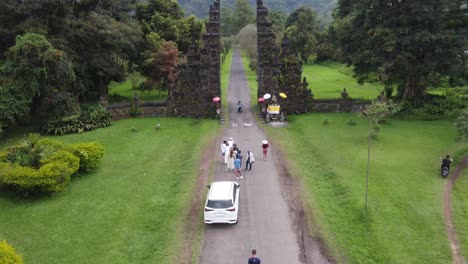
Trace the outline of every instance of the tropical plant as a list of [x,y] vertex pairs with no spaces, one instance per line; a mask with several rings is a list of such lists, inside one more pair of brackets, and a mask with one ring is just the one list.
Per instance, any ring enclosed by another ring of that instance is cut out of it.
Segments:
[[0,263],[5,264],[22,264],[24,263],[22,258],[15,250],[15,249],[4,240],[0,241]]

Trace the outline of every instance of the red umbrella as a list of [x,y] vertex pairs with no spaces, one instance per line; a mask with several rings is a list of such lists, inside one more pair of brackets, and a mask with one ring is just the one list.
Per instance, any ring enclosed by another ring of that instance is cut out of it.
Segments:
[[258,102],[261,103],[265,101],[265,98],[262,97],[258,99]]
[[215,97],[211,100],[214,102],[219,102],[221,100],[220,97]]

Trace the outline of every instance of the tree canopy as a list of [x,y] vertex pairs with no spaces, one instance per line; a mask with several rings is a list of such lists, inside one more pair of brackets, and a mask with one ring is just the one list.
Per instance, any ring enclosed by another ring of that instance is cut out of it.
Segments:
[[426,1],[410,0],[394,0],[390,1],[372,0],[359,1],[355,0],[339,0],[336,18],[342,21],[338,34],[340,45],[344,52],[347,62],[354,65],[354,70],[360,81],[364,80],[370,74],[377,74],[382,82],[388,85],[397,85],[400,95],[406,97],[423,96],[428,86],[444,76],[452,74],[454,69],[458,67],[466,68],[467,56],[466,19],[468,7],[460,1],[442,0],[430,0]]

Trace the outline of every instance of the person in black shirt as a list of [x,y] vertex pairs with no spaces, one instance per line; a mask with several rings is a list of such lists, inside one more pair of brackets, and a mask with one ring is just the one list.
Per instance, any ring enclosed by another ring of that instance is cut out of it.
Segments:
[[252,257],[249,258],[248,263],[249,264],[261,264],[261,260],[260,259],[256,257],[256,250],[254,249],[252,249]]
[[446,168],[450,169],[450,165],[453,161],[454,160],[450,158],[450,155],[446,155],[446,157],[442,160],[441,169],[441,171],[444,167],[448,167]]

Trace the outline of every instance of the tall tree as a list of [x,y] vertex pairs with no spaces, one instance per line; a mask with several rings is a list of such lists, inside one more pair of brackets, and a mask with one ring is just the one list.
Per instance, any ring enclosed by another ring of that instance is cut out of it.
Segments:
[[462,26],[451,27],[452,14],[466,14],[468,6],[461,1],[443,0],[430,0],[424,1],[410,0],[340,0],[338,4],[337,18],[344,21],[343,26],[338,34],[341,47],[346,54],[348,62],[353,64],[355,72],[361,82],[371,73],[378,74],[385,84],[398,86],[399,94],[405,97],[411,97],[424,95],[425,91],[432,81],[451,73],[454,67],[466,61],[467,39],[461,32],[461,28],[466,28],[466,23]]
[[54,48],[44,36],[32,32],[16,38],[16,44],[10,48],[7,54],[7,58],[1,69],[0,84],[0,122],[6,124],[20,120],[28,115],[31,109],[37,109],[41,98],[51,98],[58,94],[71,91],[75,80],[75,76],[71,62],[63,51]]
[[290,14],[290,15],[286,21],[286,32],[288,35],[290,40],[291,48],[298,53],[303,61],[307,62],[308,58],[316,51],[317,39],[316,35],[318,34],[319,28],[319,24],[316,12],[310,8],[306,7],[301,7]]
[[159,36],[155,33],[151,33],[148,37],[148,48],[144,53],[145,60],[142,66],[142,72],[149,80],[145,86],[151,88],[157,87],[161,90],[163,88],[167,88],[167,86],[175,82],[175,70],[177,65],[178,51],[175,44],[169,40],[169,42],[159,39]]
[[234,4],[234,31],[236,34],[243,28],[247,25],[255,21],[255,16],[254,11],[247,1],[248,0],[237,0]]
[[192,39],[199,39],[203,28],[203,23],[194,17],[195,16],[184,17],[184,13],[177,1],[171,0],[149,0],[149,1],[138,4],[136,11],[136,17],[140,24],[145,35],[147,35],[151,32],[157,33],[163,40],[172,41],[177,44],[178,50],[185,54],[188,50]]
[[232,9],[224,7],[220,9],[220,30],[222,35],[226,37],[232,36],[236,34],[237,33],[234,28],[234,20],[235,18]]
[[11,36],[31,32],[42,34],[57,48],[66,52],[74,64],[74,70],[77,77],[74,86],[73,93],[82,95],[97,88],[101,96],[107,97],[107,84],[112,80],[119,80],[124,77],[126,64],[137,59],[139,45],[141,38],[138,25],[131,21],[130,16],[134,0],[87,0],[81,1],[69,0],[65,1],[49,0],[38,1],[34,0],[5,0],[0,2],[0,11],[4,6],[8,12],[0,13],[0,22],[5,22],[7,28],[2,30],[0,25],[0,51],[4,51],[6,46],[11,46]]

